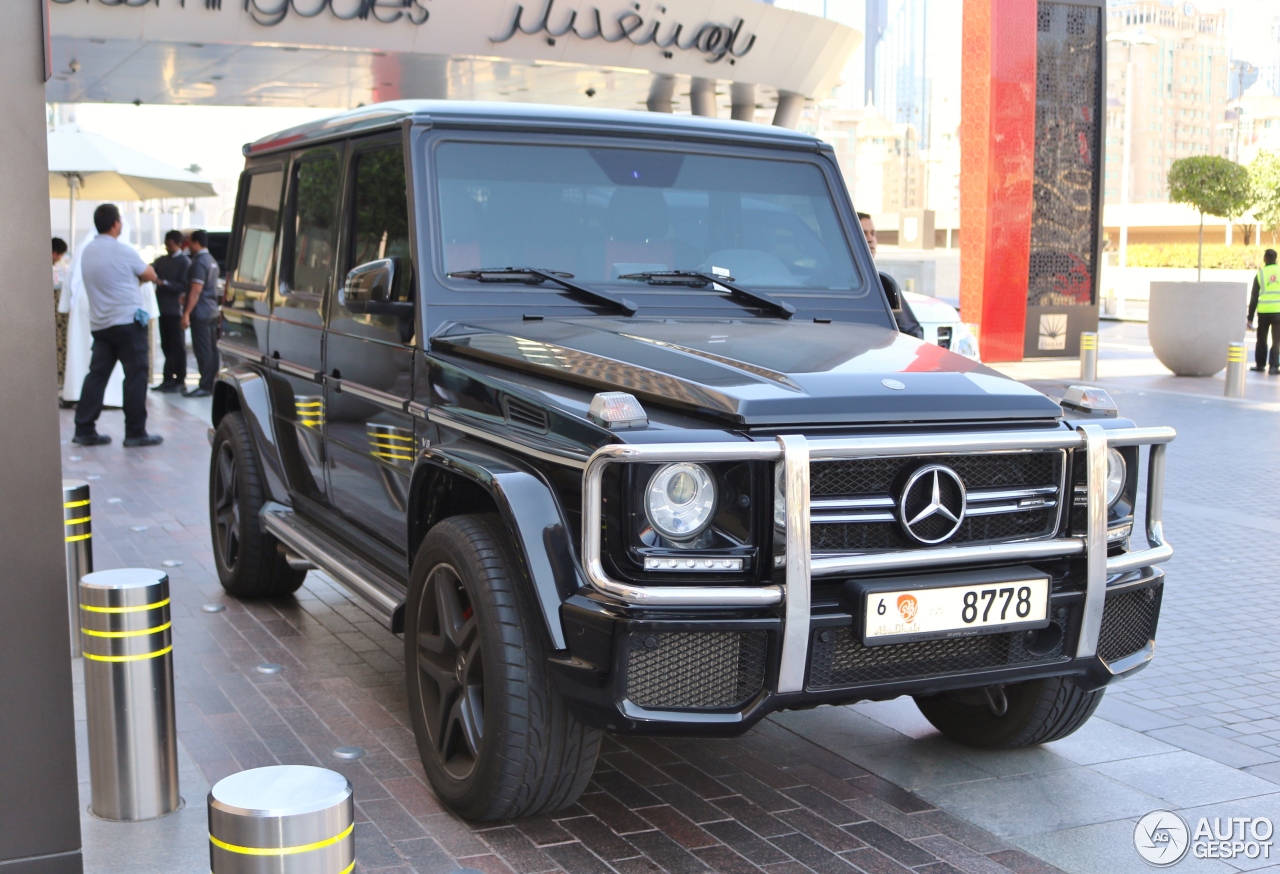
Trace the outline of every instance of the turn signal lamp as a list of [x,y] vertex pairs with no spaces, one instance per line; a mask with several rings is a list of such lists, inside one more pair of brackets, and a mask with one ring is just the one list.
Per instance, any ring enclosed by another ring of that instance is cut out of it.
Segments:
[[1104,389],[1087,386],[1073,385],[1067,389],[1061,401],[1062,406],[1072,411],[1102,417],[1113,418],[1118,415],[1118,406],[1111,397]]
[[593,422],[611,430],[622,430],[644,428],[648,425],[647,415],[640,403],[633,395],[623,392],[603,392],[595,395],[590,404],[588,414]]

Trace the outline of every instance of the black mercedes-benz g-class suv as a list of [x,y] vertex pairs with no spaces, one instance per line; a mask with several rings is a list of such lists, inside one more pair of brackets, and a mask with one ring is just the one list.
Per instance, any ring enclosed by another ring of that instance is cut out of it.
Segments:
[[[641,113],[444,102],[400,102],[363,108],[247,145],[231,242],[220,347],[226,358],[213,401],[210,508],[219,577],[237,597],[285,597],[318,567],[404,640],[408,704],[427,777],[443,802],[467,818],[508,818],[569,805],[589,780],[602,733],[736,735],[772,711],[909,695],[947,737],[983,747],[1019,747],[1064,737],[1091,716],[1107,683],[1151,659],[1166,558],[1160,515],[1167,428],[1141,428],[1119,417],[1104,391],[1073,388],[1060,403],[972,361],[897,331],[893,282],[877,275],[830,148],[810,135],[765,126]],[[1146,446],[1145,538],[1134,534],[1141,447]]]

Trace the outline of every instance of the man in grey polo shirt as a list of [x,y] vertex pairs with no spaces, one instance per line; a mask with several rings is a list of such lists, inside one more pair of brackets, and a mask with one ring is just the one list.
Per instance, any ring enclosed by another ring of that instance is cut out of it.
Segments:
[[201,375],[198,387],[182,393],[184,397],[211,397],[214,380],[219,367],[219,356],[216,343],[221,320],[217,288],[219,268],[208,248],[208,236],[205,230],[199,229],[190,233],[189,246],[192,261],[187,274],[189,285],[182,326],[191,330],[193,352]]
[[125,447],[153,446],[162,442],[162,437],[146,433],[146,389],[148,381],[148,332],[140,283],[157,280],[156,273],[133,249],[118,240],[122,227],[119,210],[114,204],[102,204],[94,211],[94,224],[99,234],[80,252],[81,270],[90,308],[90,328],[94,340],[89,370],[84,380],[76,411],[74,443],[88,446],[108,444],[111,438],[96,431],[96,422],[101,412],[104,392],[117,361],[123,365],[124,378]]

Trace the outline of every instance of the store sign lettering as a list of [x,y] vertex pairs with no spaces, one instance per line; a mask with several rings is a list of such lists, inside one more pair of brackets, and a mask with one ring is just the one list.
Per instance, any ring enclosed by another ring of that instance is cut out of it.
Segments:
[[[425,5],[428,0],[242,0],[242,9],[259,25],[272,26],[279,24],[292,14],[295,18],[310,19],[327,12],[334,18],[344,21],[350,20],[373,21],[387,24],[404,21],[414,25],[423,25],[431,15]],[[101,5],[139,8],[151,5],[160,6],[160,0],[97,0]],[[221,10],[225,1],[229,5],[236,0],[191,0],[192,7],[201,6],[208,10]],[[56,4],[65,5],[77,2],[77,0],[52,0]],[[188,0],[168,0],[184,8]]]
[[300,18],[314,18],[327,10],[337,20],[372,20],[384,23],[392,23],[403,20],[415,25],[423,25],[428,19],[430,13],[424,4],[426,0],[243,0],[245,10],[256,23],[266,26],[274,26],[285,20],[290,13]]
[[740,18],[735,25],[708,23],[687,32],[684,23],[671,23],[664,32],[664,23],[656,18],[647,20],[633,9],[626,9],[607,20],[598,7],[591,7],[584,13],[577,9],[571,9],[557,25],[552,23],[555,0],[543,0],[541,12],[525,21],[526,7],[517,3],[510,25],[503,35],[489,38],[495,43],[504,43],[519,33],[531,35],[544,32],[553,46],[555,38],[571,34],[585,40],[597,39],[611,43],[627,40],[637,46],[652,44],[662,50],[678,49],[684,51],[696,51],[707,56],[708,63],[716,63],[729,56],[731,61],[749,54],[757,38],[751,34],[741,46],[743,22]]

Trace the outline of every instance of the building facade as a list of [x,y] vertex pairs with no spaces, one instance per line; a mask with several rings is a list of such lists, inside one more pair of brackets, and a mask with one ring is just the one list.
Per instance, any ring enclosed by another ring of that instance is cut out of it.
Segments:
[[[1220,9],[1203,9],[1190,2],[1174,3],[1163,0],[1112,3],[1107,10],[1108,55],[1106,87],[1107,91],[1105,195],[1106,203],[1121,203],[1126,100],[1132,88],[1130,178],[1129,200],[1133,203],[1159,203],[1168,201],[1167,173],[1174,160],[1195,155],[1231,155],[1232,135],[1226,123],[1229,60],[1225,12]],[[1155,44],[1124,41],[1122,36],[1140,34]],[[1132,64],[1132,82],[1125,80],[1130,59]]]

